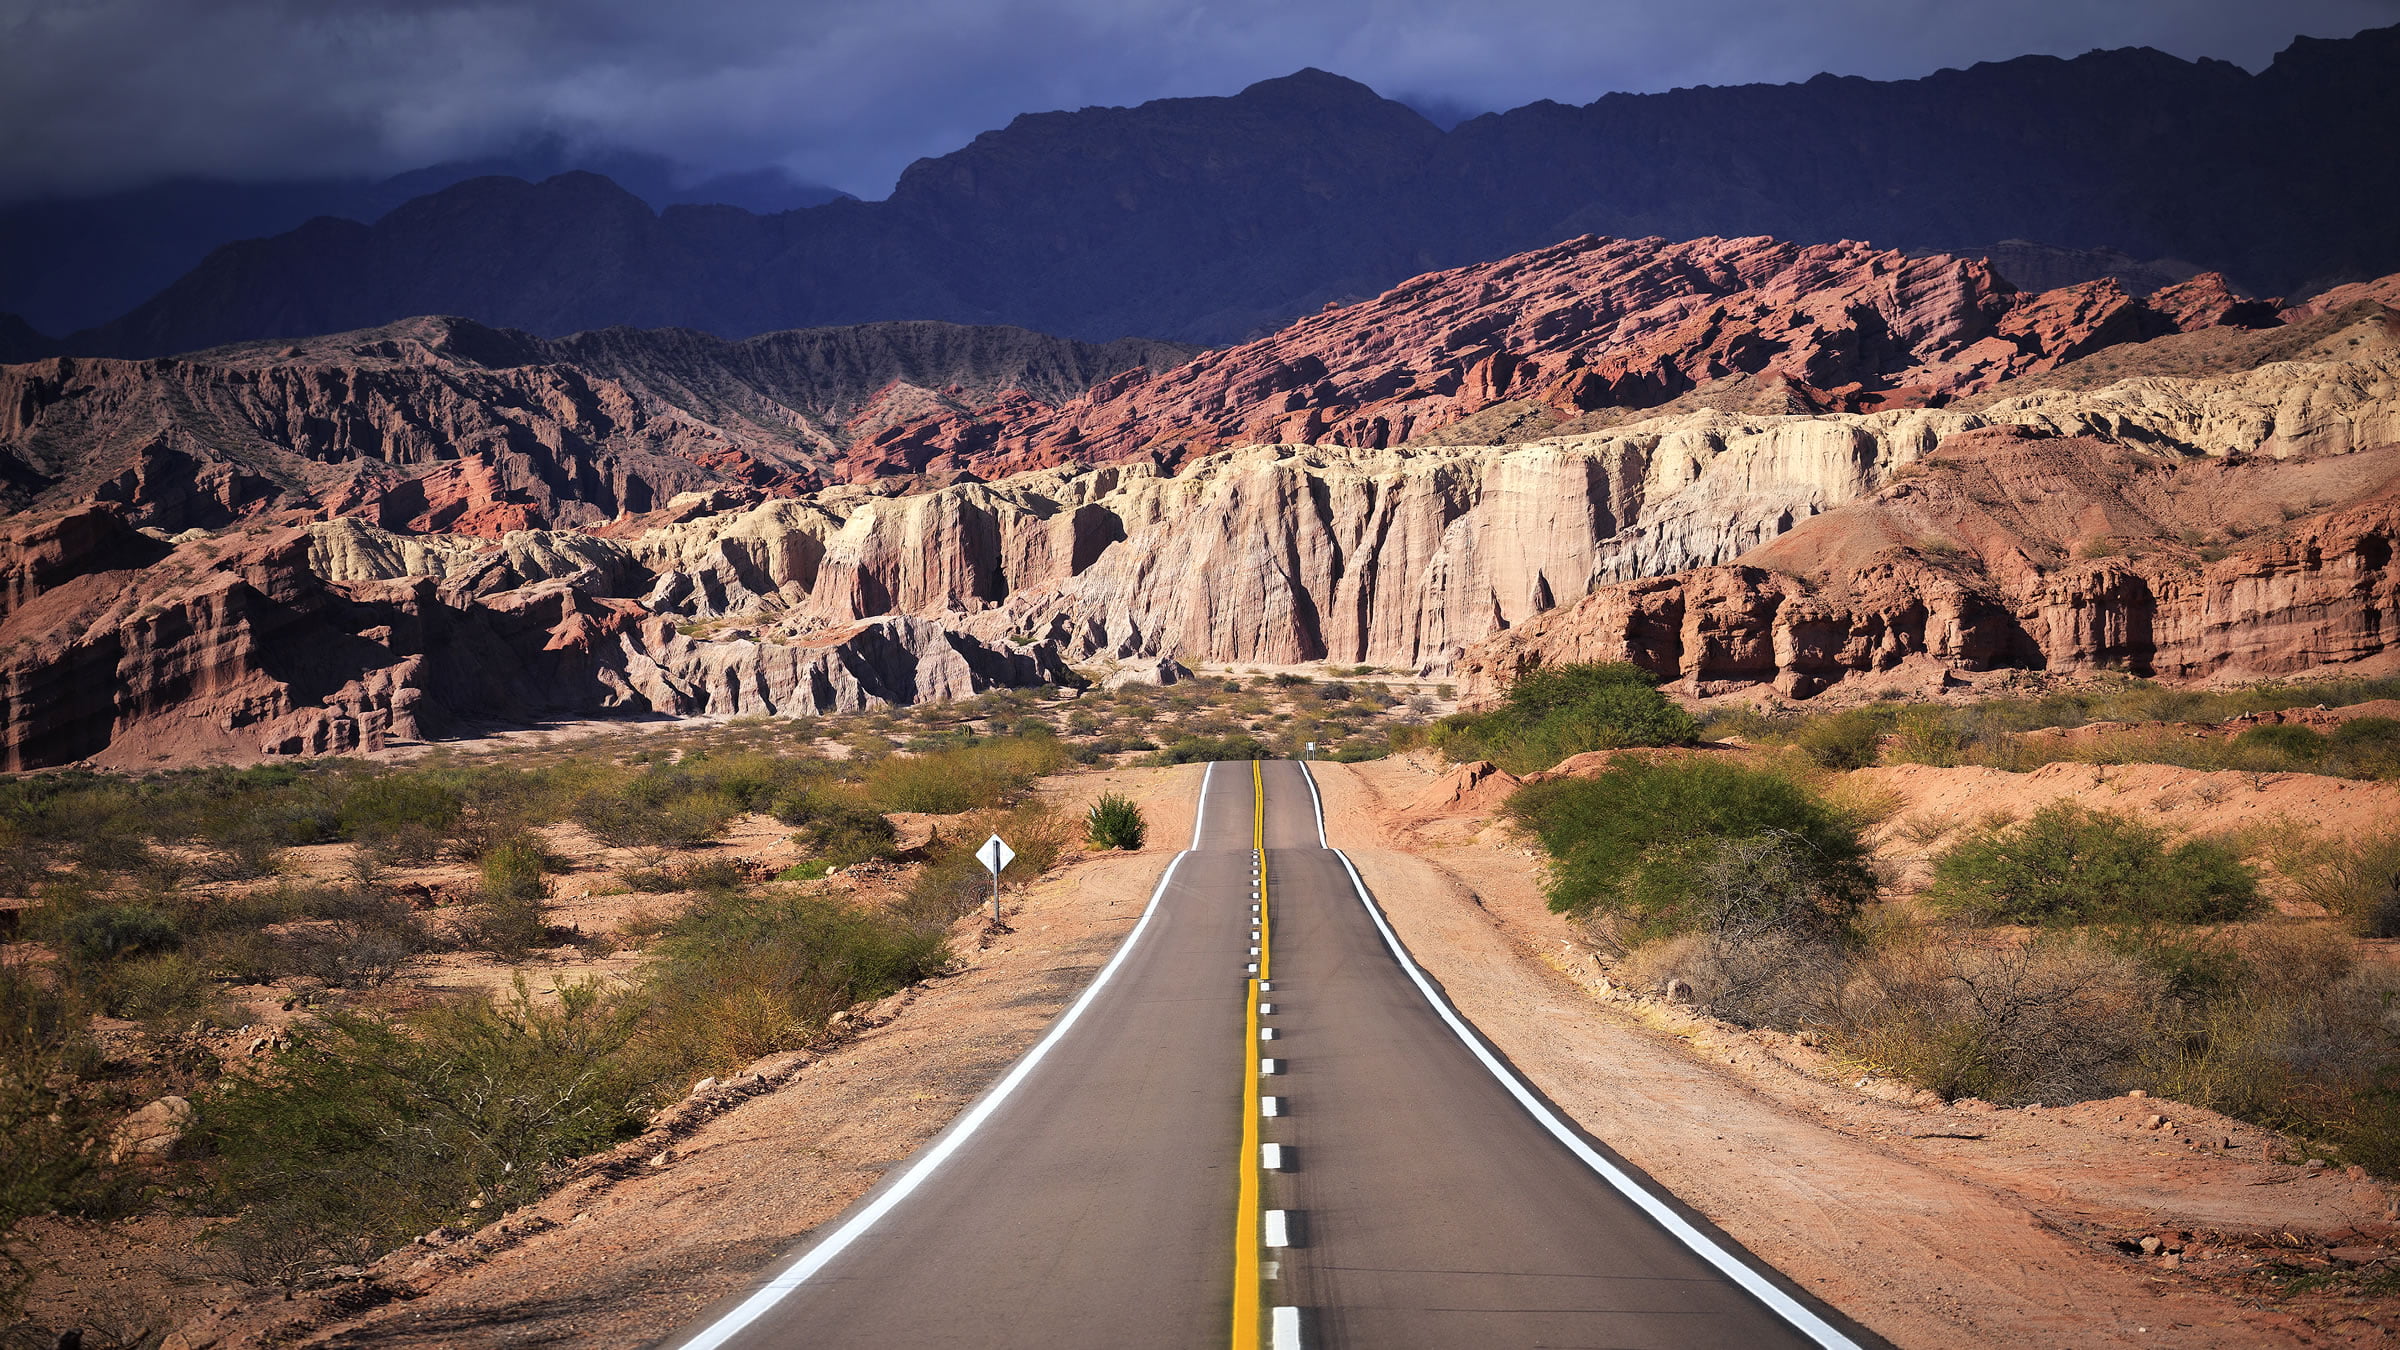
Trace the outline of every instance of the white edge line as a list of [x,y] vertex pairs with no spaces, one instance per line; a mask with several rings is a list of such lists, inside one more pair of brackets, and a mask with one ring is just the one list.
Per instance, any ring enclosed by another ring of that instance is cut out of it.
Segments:
[[1079,998],[1009,1072],[904,1174],[894,1185],[731,1310],[690,1339],[680,1343],[679,1350],[713,1350],[740,1333],[833,1260],[938,1170],[1016,1090],[1045,1056],[1078,1021],[1138,943],[1187,851],[1176,855],[1162,875],[1139,922]]
[[1195,817],[1191,842],[1187,851],[1195,851],[1200,848],[1206,809],[1208,785],[1213,772],[1214,760],[1205,767]]
[[[1571,1152],[1682,1243],[1819,1346],[1860,1350],[1858,1344],[1799,1302],[1658,1199],[1650,1191],[1595,1150],[1570,1128],[1471,1032],[1464,1021],[1432,985],[1384,917],[1345,851],[1335,850],[1361,902],[1404,971],[1456,1036],[1517,1101]],[[1325,839],[1322,802],[1306,763],[1301,765],[1316,807],[1320,840]]]

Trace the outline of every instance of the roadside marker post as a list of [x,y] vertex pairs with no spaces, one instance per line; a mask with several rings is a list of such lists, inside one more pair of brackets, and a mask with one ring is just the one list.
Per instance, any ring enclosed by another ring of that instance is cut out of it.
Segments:
[[1011,847],[996,832],[980,847],[975,855],[992,874],[992,919],[996,925],[1001,918],[1000,884],[1001,873],[1016,855]]

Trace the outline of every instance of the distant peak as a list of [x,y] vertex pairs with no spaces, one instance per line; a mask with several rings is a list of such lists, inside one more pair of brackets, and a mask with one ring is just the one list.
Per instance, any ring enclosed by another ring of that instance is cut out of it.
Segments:
[[1336,98],[1382,102],[1382,96],[1370,87],[1352,79],[1313,67],[1305,67],[1289,75],[1260,81],[1244,88],[1238,96],[1243,98],[1304,96],[1314,100]]

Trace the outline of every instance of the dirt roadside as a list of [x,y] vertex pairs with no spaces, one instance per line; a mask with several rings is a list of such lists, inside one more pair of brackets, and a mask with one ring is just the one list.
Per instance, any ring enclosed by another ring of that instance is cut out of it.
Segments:
[[[1410,949],[1460,1008],[1540,1088],[1588,1129],[1803,1286],[1902,1346],[2263,1346],[2381,1341],[2385,1333],[2367,1321],[2303,1316],[2230,1298],[2184,1273],[2181,1258],[2126,1256],[2112,1244],[2125,1235],[2209,1228],[2333,1232],[2389,1228],[2389,1196],[2381,1185],[2285,1162],[2273,1136],[2173,1104],[2122,1099],[2061,1109],[1959,1111],[1866,1078],[1845,1084],[1825,1057],[1775,1033],[1742,1033],[1611,987],[1541,900],[1538,862],[1489,832],[1445,843],[1419,836],[1408,807],[1438,781],[1426,768],[1399,759],[1319,767],[1331,838],[1345,846]],[[2142,1128],[2150,1112],[2171,1112],[2185,1127],[2177,1138]],[[2237,1146],[2204,1151],[2190,1142],[2194,1125]]]
[[1201,765],[1077,775],[1046,784],[1046,797],[1073,814],[1105,790],[1140,802],[1152,828],[1141,853],[1079,856],[1007,901],[1009,931],[979,949],[973,936],[954,944],[966,962],[958,975],[926,982],[877,1006],[835,1044],[771,1057],[667,1110],[644,1137],[583,1164],[566,1186],[466,1239],[417,1244],[377,1263],[365,1281],[292,1301],[230,1305],[169,1335],[163,1350],[264,1345],[435,1347],[565,1344],[621,1348],[649,1344],[681,1327],[712,1302],[746,1288],[771,1264],[943,1128],[1031,1045],[1130,931],[1167,861],[1189,841]]

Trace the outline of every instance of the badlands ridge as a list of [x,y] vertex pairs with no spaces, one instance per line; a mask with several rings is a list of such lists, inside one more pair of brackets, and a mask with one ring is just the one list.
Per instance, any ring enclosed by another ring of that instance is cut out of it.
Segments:
[[774,335],[743,343],[619,330],[549,343],[451,321],[149,362],[54,360],[0,369],[0,464],[16,514],[0,547],[0,764],[145,763],[366,749],[473,725],[608,714],[804,714],[1060,681],[1105,662],[1364,663],[1454,673],[1474,693],[1544,659],[1633,659],[1700,692],[1764,683],[1801,698],[1851,676],[1942,680],[1989,668],[2118,669],[2192,680],[2389,660],[2400,606],[2400,283],[2355,286],[2282,311],[2203,278],[2142,298],[2104,281],[2028,296],[1980,262],[1758,240],[1585,240],[1419,280],[1222,352],[916,324]]

